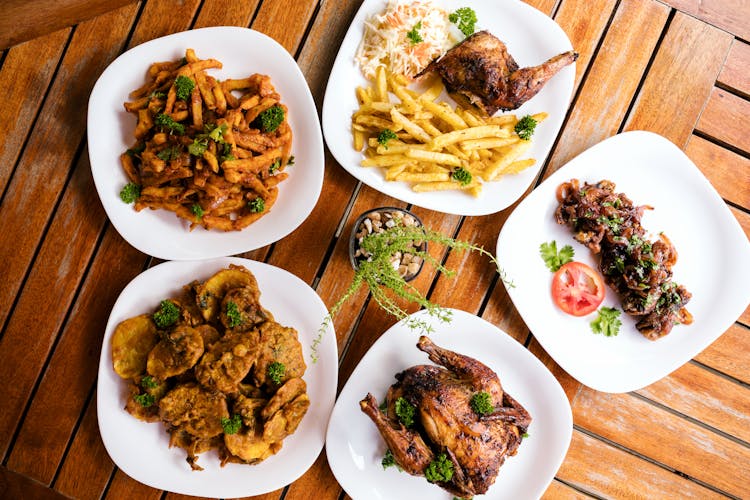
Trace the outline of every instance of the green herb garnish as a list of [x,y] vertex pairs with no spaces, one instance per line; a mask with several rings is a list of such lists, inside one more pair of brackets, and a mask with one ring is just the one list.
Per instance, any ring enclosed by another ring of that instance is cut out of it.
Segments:
[[208,134],[208,138],[218,143],[224,143],[224,133],[228,127],[226,124],[216,125],[208,125],[207,123],[204,127]]
[[262,213],[265,209],[265,201],[261,197],[257,197],[247,203],[252,213]]
[[179,317],[179,309],[171,300],[162,300],[158,311],[153,314],[153,320],[159,328],[167,328],[176,322]]
[[235,414],[230,418],[221,417],[220,422],[225,434],[229,434],[229,435],[237,433],[240,429],[242,424],[241,417],[239,414]]
[[135,157],[141,154],[145,149],[145,144],[141,143],[142,144],[137,144],[132,148],[127,149],[126,152],[129,156],[134,157]]
[[423,39],[418,30],[422,29],[422,24],[419,20],[413,27],[408,33],[407,31],[406,37],[410,40],[411,44],[416,44],[423,41]]
[[477,20],[476,12],[472,9],[468,7],[464,7],[458,9],[449,15],[449,21],[457,26],[460,31],[467,37],[474,33]]
[[284,376],[285,372],[285,365],[282,363],[274,361],[268,366],[267,370],[267,374],[270,379],[276,384],[280,384]]
[[191,212],[199,219],[201,219],[204,214],[204,211],[200,205],[196,203],[191,206]]
[[493,413],[495,409],[491,399],[491,395],[487,392],[481,391],[483,392],[478,392],[473,395],[470,400],[470,405],[472,409],[476,414],[481,416],[486,415]]
[[281,106],[275,105],[260,113],[256,120],[263,132],[267,133],[275,131],[280,125],[283,122],[285,114],[283,109]]
[[198,157],[202,157],[208,148],[208,144],[207,140],[203,139],[195,138],[192,143],[188,147],[188,152],[192,155]]
[[178,75],[174,83],[177,99],[183,100],[187,100],[190,96],[192,92],[195,87],[195,82],[190,78],[186,76],[182,75]]
[[394,465],[399,471],[403,470],[400,465],[396,462],[395,458],[391,450],[389,448],[385,454],[381,461],[381,464],[384,470]]
[[139,198],[140,194],[141,187],[134,183],[130,182],[123,187],[119,194],[122,201],[129,204],[134,202]]
[[469,171],[462,167],[457,167],[459,168],[454,169],[451,174],[451,178],[455,181],[459,183],[463,186],[468,185],[472,180],[472,175]]
[[519,120],[516,124],[514,128],[515,131],[520,138],[524,140],[530,140],[535,130],[536,124],[537,126],[537,121],[529,115],[526,115]]
[[184,125],[177,122],[171,117],[162,113],[158,113],[154,120],[155,125],[163,129],[166,129],[177,134],[181,135],[185,133],[185,129]]
[[597,318],[590,323],[591,329],[595,334],[603,334],[608,337],[615,336],[619,333],[619,329],[622,324],[619,318],[621,312],[617,309],[604,306],[599,309]]
[[453,464],[448,458],[445,453],[440,453],[428,466],[425,470],[425,477],[429,483],[444,482],[448,482],[452,479],[454,471]]
[[281,166],[281,160],[282,159],[278,158],[270,165],[269,170],[269,174],[274,174],[278,171]]
[[410,403],[403,397],[399,397],[396,401],[394,406],[395,408],[395,412],[400,421],[405,427],[409,428],[413,426],[414,422],[414,418],[416,411],[415,406]]
[[166,162],[172,161],[178,157],[180,153],[180,149],[177,145],[172,145],[158,152],[156,155],[158,158]]
[[142,387],[146,389],[152,389],[158,387],[159,384],[155,381],[153,377],[149,375],[145,375],[141,380],[141,384],[140,382],[141,387]]
[[155,402],[155,399],[153,395],[146,393],[142,394],[134,395],[133,398],[138,404],[145,408],[152,406]]
[[377,139],[378,143],[388,149],[388,141],[397,139],[397,135],[390,129],[385,128],[378,135]]
[[563,246],[558,253],[556,242],[554,240],[548,243],[542,243],[540,246],[539,252],[547,267],[551,272],[555,272],[563,265],[573,260],[574,254],[574,249],[569,245]]
[[241,325],[244,321],[241,313],[236,303],[232,301],[228,301],[226,308],[226,315],[228,322],[228,326],[231,328]]

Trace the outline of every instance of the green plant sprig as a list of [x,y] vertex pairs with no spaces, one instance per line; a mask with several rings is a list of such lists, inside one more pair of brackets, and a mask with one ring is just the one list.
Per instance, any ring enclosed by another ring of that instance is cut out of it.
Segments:
[[462,241],[422,226],[408,226],[398,223],[382,232],[368,234],[361,240],[360,247],[368,259],[360,261],[349,286],[325,316],[311,347],[311,358],[314,364],[318,359],[317,348],[336,315],[344,304],[356,294],[363,284],[367,285],[373,300],[384,310],[398,320],[406,319],[405,324],[409,329],[425,334],[433,333],[434,328],[428,321],[410,316],[408,311],[399,305],[393,297],[398,297],[415,304],[426,310],[429,315],[444,323],[450,322],[452,315],[451,311],[430,301],[420,293],[418,289],[404,280],[391,263],[391,257],[398,252],[408,252],[421,258],[447,277],[453,277],[456,273],[424,250],[414,250],[414,246],[420,246],[422,242],[434,243],[458,251],[473,251],[488,258],[495,266],[503,282],[512,287],[495,256],[481,247],[468,242]]

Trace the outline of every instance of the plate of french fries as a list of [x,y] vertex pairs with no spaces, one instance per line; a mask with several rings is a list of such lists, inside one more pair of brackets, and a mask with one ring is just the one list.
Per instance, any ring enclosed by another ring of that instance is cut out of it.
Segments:
[[286,236],[306,219],[319,198],[324,170],[323,145],[316,107],[304,77],[293,58],[278,42],[251,29],[232,27],[212,27],[178,33],[141,44],[122,54],[104,71],[93,88],[88,108],[88,146],[93,178],[108,218],[127,242],[146,254],[168,260],[194,260],[238,254],[268,245]]
[[[326,142],[336,160],[354,177],[373,188],[402,201],[441,212],[462,215],[485,215],[505,209],[522,196],[533,182],[547,158],[562,124],[571,98],[575,76],[575,65],[564,68],[533,98],[516,110],[485,116],[469,103],[455,100],[447,94],[440,78],[433,73],[415,80],[380,67],[372,79],[365,78],[354,60],[366,20],[384,9],[385,0],[365,0],[348,30],[331,72],[323,105],[322,122]],[[572,48],[568,37],[554,21],[534,8],[518,1],[491,2],[436,0],[435,4],[449,12],[468,6],[475,10],[478,20],[476,29],[487,29],[506,44],[520,66],[536,65],[557,54]],[[537,123],[532,137],[517,133],[517,122],[531,119]]]

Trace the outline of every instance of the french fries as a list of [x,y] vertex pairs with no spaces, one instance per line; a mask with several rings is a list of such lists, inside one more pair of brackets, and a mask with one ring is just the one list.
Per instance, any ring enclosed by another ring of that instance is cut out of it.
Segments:
[[[352,115],[353,148],[365,153],[360,166],[383,168],[386,181],[409,182],[415,192],[458,190],[479,197],[483,182],[496,181],[506,175],[516,174],[535,164],[533,158],[522,158],[531,146],[531,140],[521,139],[515,129],[519,119],[513,114],[494,117],[483,117],[473,109],[460,104],[454,109],[447,103],[437,101],[443,87],[439,77],[427,83],[424,91],[420,93],[408,88],[408,81],[379,67],[370,87],[358,87],[355,92],[360,106]],[[547,113],[540,113],[531,117],[536,123],[545,120]]]
[[[243,79],[230,79],[220,82],[206,73],[207,69],[222,67],[222,63],[213,59],[200,60],[192,49],[187,49],[184,60],[152,64],[147,74],[147,84],[129,94],[133,101],[124,103],[125,109],[137,117],[134,146],[121,155],[121,163],[130,183],[140,189],[134,200],[137,212],[145,208],[171,210],[179,217],[190,221],[190,230],[199,225],[207,229],[240,230],[267,214],[277,199],[279,183],[288,177],[284,170],[291,160],[292,131],[286,118],[287,110],[267,75],[255,74]],[[385,109],[380,106],[361,116],[365,127],[390,126],[391,122],[372,112]],[[354,129],[355,139],[365,144],[367,128]]]

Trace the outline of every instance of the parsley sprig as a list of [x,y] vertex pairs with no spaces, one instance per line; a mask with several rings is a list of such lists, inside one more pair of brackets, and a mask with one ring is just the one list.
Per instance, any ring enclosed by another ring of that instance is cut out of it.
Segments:
[[574,256],[574,249],[569,245],[564,245],[558,252],[556,242],[554,240],[548,243],[543,243],[540,245],[539,252],[547,267],[551,272],[555,272],[565,264],[572,261]]
[[619,329],[622,324],[619,318],[621,313],[618,309],[604,306],[599,309],[597,318],[593,320],[590,324],[593,333],[598,334],[603,334],[608,337],[615,336],[619,333]]

